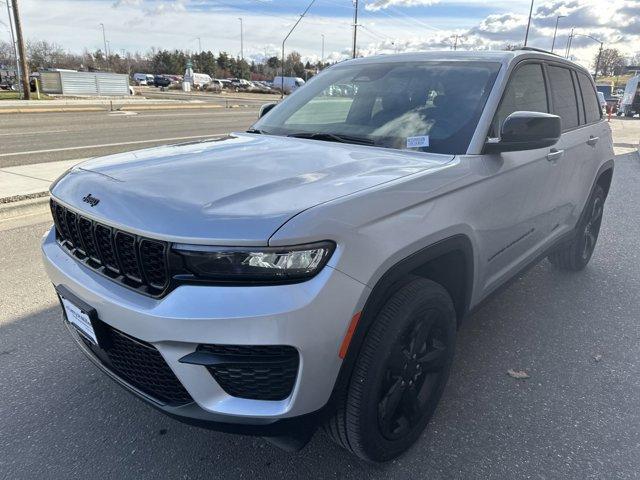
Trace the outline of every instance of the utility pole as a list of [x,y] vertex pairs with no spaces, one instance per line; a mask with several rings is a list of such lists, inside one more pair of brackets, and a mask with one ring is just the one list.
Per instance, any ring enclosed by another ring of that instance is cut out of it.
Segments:
[[454,41],[453,50],[456,51],[457,49],[457,45],[459,36],[460,35],[456,34],[454,36]]
[[240,56],[242,60],[244,59],[243,46],[243,20],[242,18],[238,18],[238,19],[240,22],[240,41],[241,45],[240,52]]
[[104,47],[105,62],[107,67],[108,67],[108,51],[106,37],[105,31],[105,27],[103,23],[100,23],[99,26],[101,26],[102,30],[103,41]]
[[322,40],[321,60],[321,62],[322,66],[324,64],[325,50],[325,35],[323,34],[321,34]]
[[[603,43],[604,42],[600,41],[600,45],[595,67],[594,76],[594,82],[596,81],[599,68],[603,49]],[[597,41],[595,38],[593,39]]]
[[527,46],[528,39],[531,22],[532,17],[532,13],[534,4],[534,0],[532,0],[531,3],[529,15],[528,20],[525,37],[524,44],[524,46]]
[[22,33],[21,19],[19,13],[18,0],[12,0],[13,14],[17,40],[17,46],[20,57],[20,72],[22,83],[24,99],[29,100],[31,99],[30,91],[29,76],[24,41]]
[[357,38],[358,16],[358,0],[353,0],[354,2],[354,13],[353,36],[353,49],[352,58],[356,58],[357,54]]
[[282,53],[281,76],[281,98],[284,98],[284,79],[285,57],[285,43],[286,41],[309,10],[316,0],[311,0],[311,1],[290,30],[287,34],[283,40],[282,45]]
[[565,52],[565,58],[569,59],[570,51],[572,44],[573,37],[574,35],[574,31],[575,27],[572,27],[571,32],[567,39],[567,42]]
[[10,29],[10,31],[16,67],[16,80],[19,84],[21,76],[20,72],[21,72],[20,64],[14,33],[13,22],[11,13],[11,9],[10,0],[6,0],[7,11]]
[[553,54],[554,50],[558,27],[559,19],[566,17],[563,15],[558,15],[556,21],[555,27],[552,44],[551,51]]

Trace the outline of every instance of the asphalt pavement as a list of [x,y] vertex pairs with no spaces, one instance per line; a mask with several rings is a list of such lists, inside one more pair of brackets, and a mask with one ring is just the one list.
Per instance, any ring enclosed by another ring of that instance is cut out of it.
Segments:
[[257,120],[258,104],[249,107],[227,108],[221,107],[208,110],[154,110],[115,112],[78,112],[7,114],[0,115],[0,168],[78,158],[85,158],[166,144],[203,139],[232,131],[245,130]]
[[[637,479],[640,471],[640,223],[640,160],[635,153],[617,159],[612,189],[606,207],[599,243],[588,269],[578,274],[559,273],[545,260],[483,306],[461,326],[452,376],[435,417],[417,444],[400,459],[383,465],[367,465],[333,444],[319,431],[303,452],[286,454],[263,440],[207,431],[178,423],[153,410],[107,379],[84,357],[66,333],[54,294],[39,260],[39,241],[50,221],[45,215],[0,223],[0,478],[15,479],[127,478],[205,479],[374,478],[419,479]],[[507,369],[525,370],[531,378],[519,381],[507,375]]]

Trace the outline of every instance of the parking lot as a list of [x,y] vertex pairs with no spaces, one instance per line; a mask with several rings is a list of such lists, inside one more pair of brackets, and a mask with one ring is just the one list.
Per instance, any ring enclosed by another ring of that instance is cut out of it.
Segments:
[[[640,158],[633,151],[637,144],[639,120],[615,120],[612,124],[619,154],[599,242],[592,261],[584,272],[572,275],[557,272],[546,260],[528,272],[470,317],[460,330],[452,376],[436,415],[417,445],[398,460],[379,466],[367,465],[334,445],[320,431],[301,453],[285,453],[262,440],[207,431],[175,422],[132,397],[100,373],[76,348],[63,326],[56,298],[39,261],[39,239],[51,222],[46,214],[0,222],[0,289],[3,293],[0,327],[0,478],[317,478],[542,479],[637,478],[640,470],[640,417],[637,407],[640,396],[640,255],[638,251],[640,232]],[[0,167],[87,157],[245,129],[256,118],[256,107],[206,111],[159,111],[112,115],[103,112],[3,115]],[[526,370],[531,378],[519,381],[507,376],[507,369]]]

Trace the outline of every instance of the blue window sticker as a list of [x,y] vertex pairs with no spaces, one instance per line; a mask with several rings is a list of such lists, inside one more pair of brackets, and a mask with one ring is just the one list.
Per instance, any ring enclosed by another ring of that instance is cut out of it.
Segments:
[[429,136],[416,136],[412,137],[407,137],[406,144],[406,148],[413,148],[428,147],[429,145]]

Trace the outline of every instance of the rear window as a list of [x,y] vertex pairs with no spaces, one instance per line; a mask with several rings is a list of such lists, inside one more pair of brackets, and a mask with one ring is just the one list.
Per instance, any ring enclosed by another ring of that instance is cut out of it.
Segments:
[[588,76],[584,73],[578,72],[578,77],[583,96],[586,118],[586,122],[589,123],[595,122],[601,119],[601,111],[600,107],[593,84]]
[[552,96],[555,114],[561,117],[563,130],[575,128],[579,125],[578,110],[575,91],[570,69],[551,65],[548,69]]

